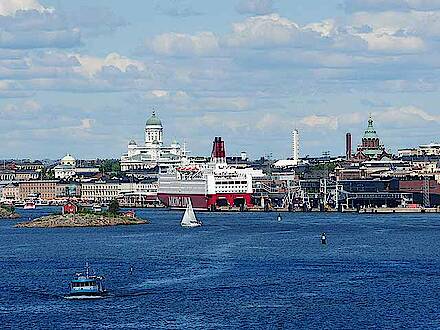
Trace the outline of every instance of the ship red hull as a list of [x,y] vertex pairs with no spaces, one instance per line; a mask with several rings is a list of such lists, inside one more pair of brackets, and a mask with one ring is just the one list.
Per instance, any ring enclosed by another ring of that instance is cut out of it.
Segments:
[[215,194],[211,195],[193,194],[173,194],[159,193],[158,196],[159,200],[166,206],[175,209],[182,209],[186,208],[189,199],[191,199],[191,202],[194,209],[203,210],[210,210],[215,209],[219,206],[236,206],[242,204],[248,207],[252,207],[251,198],[251,194],[246,193],[228,194]]

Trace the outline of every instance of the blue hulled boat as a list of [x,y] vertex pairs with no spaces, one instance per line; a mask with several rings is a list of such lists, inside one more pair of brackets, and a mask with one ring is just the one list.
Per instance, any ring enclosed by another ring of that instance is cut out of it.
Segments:
[[85,273],[77,273],[73,279],[70,284],[70,289],[69,298],[79,298],[77,299],[85,298],[100,298],[104,297],[107,293],[103,283],[104,277],[100,276],[92,275],[90,273],[88,264],[86,264],[86,269]]

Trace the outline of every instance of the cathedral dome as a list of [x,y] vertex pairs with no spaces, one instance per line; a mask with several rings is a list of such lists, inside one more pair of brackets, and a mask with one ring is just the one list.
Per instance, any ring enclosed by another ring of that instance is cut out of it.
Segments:
[[147,120],[146,125],[149,126],[162,126],[161,120],[157,117],[154,111],[153,110],[152,116]]
[[364,133],[364,137],[362,138],[366,139],[367,138],[374,139],[378,138],[378,136],[373,124],[373,120],[371,116],[371,114],[368,121],[368,126]]

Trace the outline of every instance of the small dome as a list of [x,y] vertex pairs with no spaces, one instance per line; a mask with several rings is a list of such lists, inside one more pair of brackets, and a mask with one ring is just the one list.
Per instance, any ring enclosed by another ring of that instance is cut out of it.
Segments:
[[61,159],[61,164],[66,165],[75,165],[76,161],[75,158],[74,158],[69,154],[68,154]]
[[146,125],[149,126],[151,125],[162,126],[162,124],[159,118],[156,116],[155,111],[153,111],[152,116],[147,120]]
[[136,141],[134,140],[130,140],[129,143],[129,145],[137,145]]

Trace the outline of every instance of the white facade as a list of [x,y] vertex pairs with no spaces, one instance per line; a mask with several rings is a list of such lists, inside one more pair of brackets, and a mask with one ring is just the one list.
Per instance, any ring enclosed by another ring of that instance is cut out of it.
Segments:
[[417,148],[401,149],[398,150],[398,155],[399,157],[408,156],[439,156],[440,154],[440,143],[429,143],[431,144],[421,145]]
[[109,202],[115,199],[129,195],[137,195],[157,197],[158,183],[156,182],[120,182],[112,180],[113,181],[98,181],[82,183],[81,188],[81,199],[86,201],[99,202]]
[[57,179],[69,179],[83,175],[91,175],[95,174],[99,172],[99,168],[87,167],[76,167],[76,160],[69,154],[68,154],[60,160],[60,164],[54,167],[54,177]]
[[124,172],[134,170],[146,170],[151,169],[161,164],[175,164],[179,163],[182,155],[181,147],[179,143],[175,141],[168,147],[164,146],[163,141],[163,127],[161,122],[154,112],[153,112],[151,117],[147,120],[145,128],[145,140],[144,144],[138,144],[133,140],[130,141],[128,145],[128,152],[121,157],[121,170]]
[[292,132],[292,156],[294,163],[294,165],[297,165],[299,161],[299,131],[296,129],[295,128]]
[[114,182],[96,181],[92,182],[82,183],[81,188],[81,199],[86,201],[101,202],[109,202],[115,199],[119,196],[119,192],[120,186],[119,182]]

